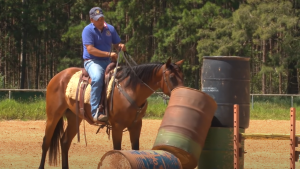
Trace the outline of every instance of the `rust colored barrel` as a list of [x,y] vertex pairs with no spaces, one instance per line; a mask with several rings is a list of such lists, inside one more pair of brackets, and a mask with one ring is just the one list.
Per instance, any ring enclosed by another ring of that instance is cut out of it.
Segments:
[[167,107],[152,150],[162,150],[167,151],[175,155],[180,161],[184,169],[191,169],[195,168],[205,142],[206,137],[210,127],[212,119],[217,108],[216,102],[207,94],[198,90],[186,87],[177,87],[172,91],[169,103]]
[[123,151],[112,150],[103,155],[100,162],[98,166],[98,169],[182,169],[181,163],[180,163],[179,159],[172,154],[168,152],[160,150],[145,150],[141,151],[133,150],[121,150]]

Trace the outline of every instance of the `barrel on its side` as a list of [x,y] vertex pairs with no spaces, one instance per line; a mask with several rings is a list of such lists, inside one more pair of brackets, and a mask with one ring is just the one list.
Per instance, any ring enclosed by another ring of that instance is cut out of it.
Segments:
[[195,168],[205,142],[206,136],[211,124],[212,119],[217,108],[216,102],[207,94],[198,90],[186,87],[178,87],[173,90],[161,124],[152,150],[164,150],[170,152],[176,156],[180,161],[184,169],[191,169]]
[[[227,169],[234,168],[234,159],[233,140],[234,130],[233,128],[217,127],[211,127],[206,138],[206,141],[204,146],[200,157],[198,163],[198,168],[201,169]],[[239,158],[239,168],[242,169],[244,168],[244,156],[242,152],[242,156],[242,157]],[[243,153],[244,151],[244,141],[242,140],[241,145],[242,151]],[[240,132],[242,133],[246,130],[240,128]]]
[[126,150],[119,151],[115,150],[112,150],[103,155],[100,162],[98,166],[98,169],[113,169],[117,168],[124,169],[158,169],[182,169],[181,163],[180,163],[179,159],[172,154],[168,152],[160,150],[155,151],[151,150],[142,150],[144,151],[130,150],[126,151]]
[[233,104],[239,104],[240,117],[240,128],[249,128],[250,112],[250,69],[249,58],[242,57],[228,56],[211,56],[209,57],[204,57],[203,62],[201,79],[202,87],[202,91],[210,95],[217,103],[218,107],[215,113],[214,117],[212,121],[212,127],[233,127]]

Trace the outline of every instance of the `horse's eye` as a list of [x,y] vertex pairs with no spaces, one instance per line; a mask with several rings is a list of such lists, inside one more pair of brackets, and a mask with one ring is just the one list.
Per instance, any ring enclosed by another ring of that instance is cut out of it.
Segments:
[[170,73],[170,78],[174,78],[174,73],[172,73],[171,75]]

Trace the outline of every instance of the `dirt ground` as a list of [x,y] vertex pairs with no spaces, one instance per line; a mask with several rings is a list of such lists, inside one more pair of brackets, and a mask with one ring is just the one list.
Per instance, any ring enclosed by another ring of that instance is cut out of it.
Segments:
[[[0,169],[11,168],[17,169],[24,168],[38,168],[40,162],[42,141],[44,133],[45,121],[0,121]],[[245,163],[244,168],[248,169],[253,168],[257,168],[264,169],[268,168],[279,169],[289,168],[289,141],[269,140],[245,140],[245,150],[246,152],[244,161]],[[97,127],[85,123],[86,125],[87,147],[86,147],[83,134],[83,125],[81,125],[81,142],[77,143],[77,135],[74,139],[69,152],[69,160],[70,168],[96,168],[103,154],[112,149],[112,140],[108,140],[105,130],[101,130],[100,133],[96,134]],[[250,121],[250,126],[246,131],[246,133],[276,133],[289,134],[289,121],[275,121],[271,120],[257,121]],[[151,149],[156,137],[157,132],[161,122],[160,120],[145,120],[144,119],[140,142],[140,149],[143,150]],[[122,149],[127,150],[131,150],[128,132],[123,135]],[[61,168],[61,162],[57,167],[49,166],[46,160],[45,168]],[[297,122],[297,127],[298,135],[300,132],[300,122]],[[300,163],[296,163],[296,168],[300,168]]]

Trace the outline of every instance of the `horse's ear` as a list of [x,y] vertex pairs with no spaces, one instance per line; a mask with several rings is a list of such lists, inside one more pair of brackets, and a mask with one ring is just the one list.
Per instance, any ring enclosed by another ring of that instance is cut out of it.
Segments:
[[166,67],[169,67],[171,64],[171,58],[169,58],[166,63]]
[[184,59],[181,60],[175,63],[177,66],[181,67],[182,63],[183,65]]

